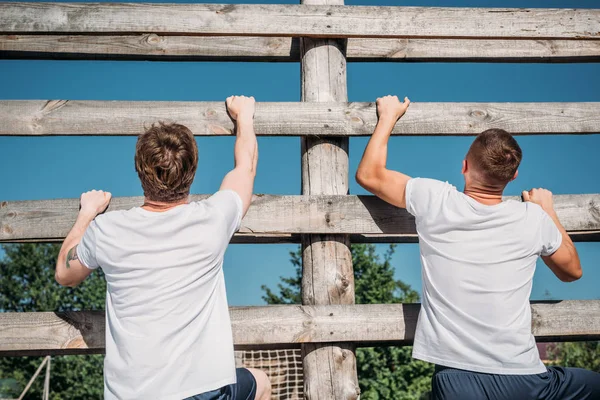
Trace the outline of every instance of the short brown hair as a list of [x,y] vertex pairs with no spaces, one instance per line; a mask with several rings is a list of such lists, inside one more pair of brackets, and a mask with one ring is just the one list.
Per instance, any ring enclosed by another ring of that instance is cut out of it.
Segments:
[[481,178],[487,183],[493,185],[505,185],[512,180],[520,164],[522,157],[522,151],[516,140],[507,132],[501,129],[488,129],[477,136],[470,148],[467,154],[467,161],[481,174]]
[[152,125],[144,134],[139,136],[136,146],[135,167],[141,182],[146,198],[153,201],[166,202],[178,201],[187,197],[196,172],[198,159],[198,149],[192,132],[186,127],[180,124],[160,122]]

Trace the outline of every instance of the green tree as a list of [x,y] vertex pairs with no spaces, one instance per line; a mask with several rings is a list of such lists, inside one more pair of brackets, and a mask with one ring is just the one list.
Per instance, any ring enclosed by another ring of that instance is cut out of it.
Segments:
[[[412,347],[378,347],[357,349],[357,366],[362,400],[413,399],[428,398],[431,387],[430,379],[433,372],[433,365],[412,359],[411,354]],[[394,279],[394,271],[391,260],[395,248],[392,244],[381,260],[374,245],[366,244],[353,244],[351,247],[355,277],[355,286],[356,304],[413,303],[419,300],[418,293],[405,283]],[[281,282],[277,286],[278,294],[263,284],[262,288],[265,293],[263,299],[269,304],[301,304],[301,282],[302,266],[300,250],[290,253],[292,263],[295,268],[295,276],[286,278],[281,276]]]
[[571,367],[582,368],[594,371],[600,373],[600,342],[591,342],[571,342],[557,343],[551,346],[548,351],[551,361],[550,365],[556,365],[566,367]]
[[[1,245],[6,254],[0,262],[0,312],[54,311],[77,310],[91,310],[104,309],[106,284],[101,271],[95,272],[76,288],[63,288],[54,281],[54,265],[60,246],[53,244],[20,244],[18,245]],[[52,362],[50,387],[51,391],[50,398],[54,400],[65,399],[103,399],[103,355],[86,355],[84,356],[67,356],[53,357]],[[42,361],[41,357],[0,357],[0,394],[5,397],[17,398]],[[40,399],[43,383],[43,371],[27,394],[26,399]]]

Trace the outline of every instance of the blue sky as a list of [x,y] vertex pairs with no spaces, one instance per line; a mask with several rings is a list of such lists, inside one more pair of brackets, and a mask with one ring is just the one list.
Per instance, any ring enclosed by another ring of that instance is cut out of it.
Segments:
[[[199,101],[223,100],[231,94],[254,95],[258,101],[300,101],[300,68],[298,63],[137,62],[0,60],[0,99],[160,100]],[[377,63],[350,63],[348,67],[349,101],[369,101],[386,94],[408,95],[413,102],[541,102],[600,101],[600,64]],[[78,197],[81,192],[95,188],[111,191],[115,197],[143,195],[133,165],[134,137],[0,137],[0,200],[15,200]],[[517,137],[524,152],[519,178],[508,186],[506,194],[518,194],[521,190],[542,186],[558,194],[579,193],[600,193],[599,162],[600,135],[562,136]],[[288,253],[296,249],[297,245],[231,245],[226,255],[225,268],[229,300],[232,305],[262,305],[260,285],[276,286],[279,277],[293,274]],[[393,137],[390,143],[389,167],[417,176],[446,180],[461,188],[463,180],[460,174],[461,161],[472,139],[453,137]],[[259,168],[255,187],[257,193],[300,194],[300,142],[298,138],[261,138]],[[557,280],[542,263],[536,271],[532,299],[600,299],[598,260],[600,256],[600,243],[578,243],[585,275],[580,281],[566,284]],[[209,193],[217,190],[223,176],[233,165],[233,138],[199,137],[200,162],[192,193]],[[398,245],[393,261],[397,277],[421,291],[418,247],[414,244]],[[532,7],[600,7],[597,1],[453,1],[442,2],[446,6]],[[350,143],[350,193],[365,193],[352,179],[368,138],[351,138]],[[442,5],[439,1],[363,1],[346,1],[347,5]],[[260,3],[296,3],[291,1],[264,1]],[[222,0],[207,2],[229,3]]]

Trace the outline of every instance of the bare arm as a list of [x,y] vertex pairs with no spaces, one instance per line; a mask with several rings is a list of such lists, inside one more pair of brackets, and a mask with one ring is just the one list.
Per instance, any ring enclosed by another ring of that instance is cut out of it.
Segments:
[[541,256],[544,262],[561,281],[565,282],[569,282],[577,280],[582,277],[582,270],[579,257],[575,246],[564,227],[560,222],[553,207],[552,194],[549,190],[539,188],[530,190],[529,192],[525,191],[522,194],[524,200],[533,202],[541,206],[552,219],[562,235],[562,242],[560,246],[552,255],[546,256]]
[[107,192],[92,190],[81,195],[81,207],[75,223],[63,243],[57,259],[55,275],[56,282],[64,286],[75,286],[82,282],[85,278],[91,274],[92,270],[83,265],[79,259],[77,252],[77,246],[83,237],[86,230],[95,217],[106,209],[111,199],[111,193]]
[[356,180],[365,189],[387,202],[401,208],[406,208],[405,189],[410,177],[404,174],[386,168],[387,154],[387,147],[390,135],[398,119],[403,116],[411,102],[407,97],[402,104],[396,96],[387,96],[377,99],[377,110],[379,118],[376,128],[368,143],[356,173]]
[[253,97],[235,96],[227,98],[226,102],[228,110],[232,118],[236,120],[236,128],[237,136],[234,151],[234,156],[235,164],[234,169],[227,174],[222,182],[220,190],[233,190],[239,194],[243,204],[243,215],[245,215],[249,207],[252,200],[253,188],[256,172],[258,157],[258,150],[257,141],[253,125],[254,107],[255,101]]

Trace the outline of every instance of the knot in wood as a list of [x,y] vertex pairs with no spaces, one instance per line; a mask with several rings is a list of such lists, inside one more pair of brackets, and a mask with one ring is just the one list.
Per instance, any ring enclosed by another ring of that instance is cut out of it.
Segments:
[[206,117],[211,118],[216,116],[217,114],[216,110],[212,109],[208,109],[205,114]]
[[351,354],[351,352],[349,350],[345,349],[343,350],[342,351],[342,357],[344,360],[348,358]]
[[160,43],[161,42],[161,38],[157,35],[153,33],[152,34],[148,34],[145,39],[145,40],[148,44],[155,45]]
[[6,201],[2,201],[0,204],[0,208],[3,208],[7,206],[8,204],[8,202]]
[[216,11],[216,14],[225,14],[229,13],[234,10],[235,10],[236,6],[235,4],[229,4],[231,5],[227,5]]
[[481,120],[484,120],[489,118],[489,116],[486,111],[480,110],[473,110],[469,113],[470,117]]
[[341,281],[342,283],[342,288],[344,289],[348,288],[349,284],[350,283],[348,278],[347,277],[343,277]]
[[6,234],[11,234],[13,233],[13,229],[8,225],[2,225],[2,232],[4,232]]
[[268,48],[273,49],[277,49],[281,48],[284,44],[284,38],[270,38],[268,43],[267,46]]

